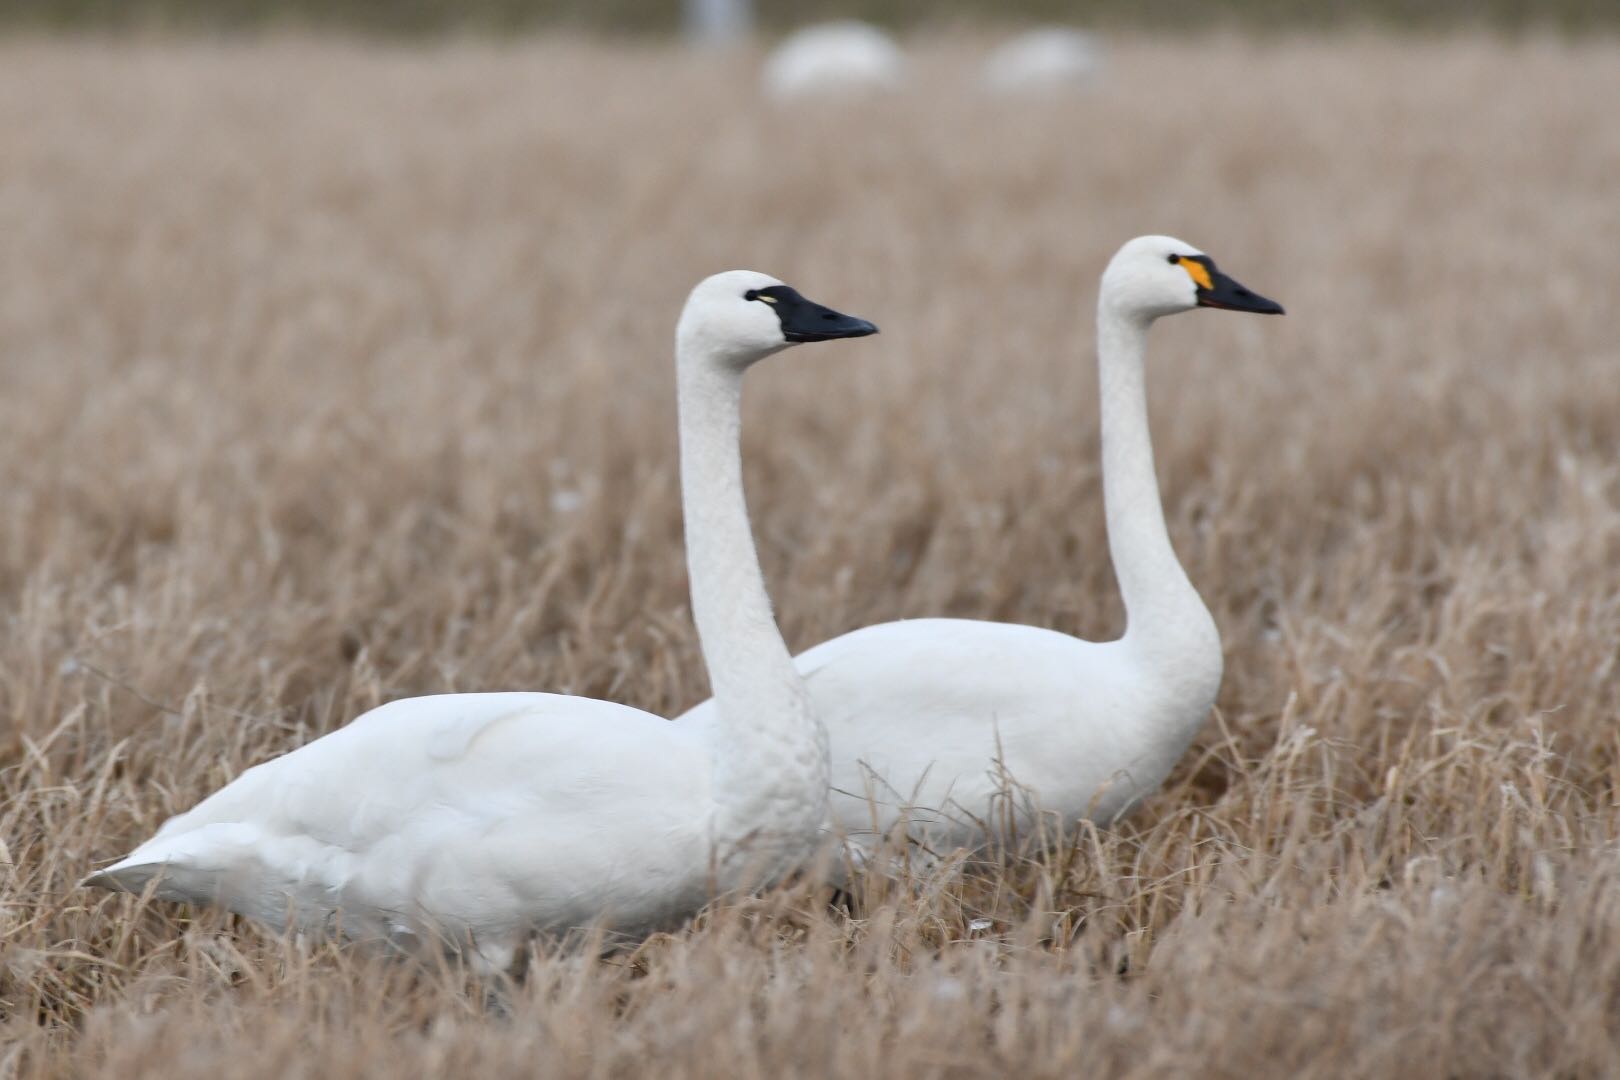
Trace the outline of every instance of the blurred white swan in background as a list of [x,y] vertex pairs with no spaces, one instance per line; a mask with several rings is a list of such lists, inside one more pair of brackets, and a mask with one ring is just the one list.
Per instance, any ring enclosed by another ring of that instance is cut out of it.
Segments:
[[778,101],[815,96],[848,96],[895,89],[903,82],[905,69],[903,56],[891,37],[876,27],[857,21],[837,21],[806,27],[790,35],[767,56],[762,76],[765,93]]
[[188,812],[173,818],[128,857],[86,879],[85,884],[141,892],[155,877],[157,898],[223,907],[274,927],[415,945],[436,938],[489,968],[505,967],[528,933],[601,923],[631,935],[670,924],[698,910],[715,892],[766,883],[799,866],[819,845],[827,803],[826,739],[774,622],[752,539],[742,487],[739,442],[741,380],[749,365],[792,344],[873,334],[874,326],[812,303],[770,276],[734,270],[708,278],[691,292],[676,330],[681,474],[693,611],[718,707],[703,730],[611,702],[543,693],[456,694],[396,700],[305,746],[251,769]]
[[[1124,244],[1103,273],[1097,311],[1102,467],[1109,548],[1127,612],[1127,630],[1120,640],[1097,644],[1039,627],[957,619],[920,619],[869,626],[818,645],[795,658],[831,740],[833,820],[861,849],[905,820],[913,837],[939,847],[973,846],[985,839],[982,823],[1002,824],[1007,806],[997,798],[1010,788],[1066,820],[1114,821],[1159,786],[1206,718],[1221,680],[1222,648],[1214,621],[1177,560],[1166,530],[1150,441],[1144,379],[1144,355],[1149,326],[1159,317],[1203,306],[1280,315],[1282,307],[1241,287],[1192,245],[1168,237],[1147,235]],[[708,727],[721,719],[712,700],[684,714],[677,723]]]
[[1083,85],[1091,80],[1101,66],[1102,50],[1096,38],[1084,32],[1064,27],[1046,27],[1019,35],[997,47],[985,62],[981,79],[988,89],[1002,93],[1038,92],[1059,90]]

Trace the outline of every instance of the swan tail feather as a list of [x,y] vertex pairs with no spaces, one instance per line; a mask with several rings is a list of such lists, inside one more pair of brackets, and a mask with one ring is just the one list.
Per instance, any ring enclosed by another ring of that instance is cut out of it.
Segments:
[[80,882],[80,887],[92,887],[141,894],[157,878],[161,878],[155,894],[158,898],[187,902],[212,902],[218,896],[222,882],[243,850],[252,850],[256,829],[237,823],[221,823],[169,836],[155,837],[121,860],[89,875]]

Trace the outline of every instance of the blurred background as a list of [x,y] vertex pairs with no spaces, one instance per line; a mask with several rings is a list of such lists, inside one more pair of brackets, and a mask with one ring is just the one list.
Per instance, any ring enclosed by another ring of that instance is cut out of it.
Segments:
[[[686,7],[751,7],[759,26],[770,32],[825,18],[858,17],[895,29],[1011,21],[1060,20],[1107,27],[1198,29],[1221,26],[1274,30],[1354,25],[1380,25],[1432,29],[1463,25],[1510,29],[1543,26],[1574,30],[1620,25],[1620,4],[1610,0],[1257,0],[867,0],[763,0],[715,4],[688,0]],[[560,27],[631,34],[661,34],[678,30],[686,18],[679,0],[8,0],[0,5],[0,19],[15,25],[87,28],[145,27],[231,29],[270,26],[330,27],[401,34],[465,31],[504,32]]]

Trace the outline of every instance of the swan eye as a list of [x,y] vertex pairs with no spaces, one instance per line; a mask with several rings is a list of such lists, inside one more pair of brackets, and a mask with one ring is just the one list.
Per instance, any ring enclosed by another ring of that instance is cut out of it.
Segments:
[[1181,256],[1174,254],[1167,255],[1167,262],[1172,265],[1180,264]]
[[748,290],[744,295],[744,299],[750,301],[760,301],[772,304],[777,304],[777,298],[766,294],[758,290]]

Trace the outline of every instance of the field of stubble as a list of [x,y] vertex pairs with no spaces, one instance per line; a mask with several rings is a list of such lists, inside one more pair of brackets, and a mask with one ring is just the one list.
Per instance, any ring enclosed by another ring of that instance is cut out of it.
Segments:
[[[1364,40],[1122,42],[1098,91],[1066,101],[989,102],[958,74],[979,42],[929,45],[911,95],[861,107],[771,109],[753,93],[753,61],[566,42],[394,49],[328,44],[0,43],[0,1075],[33,1076],[726,1076],[1601,1075],[1620,1069],[1620,363],[1614,309],[1620,270],[1620,49],[1603,46]],[[872,621],[940,613],[1017,620],[1103,637],[1122,626],[1102,529],[1090,312],[1099,269],[1120,241],[1147,230],[1180,234],[1290,311],[1281,321],[1198,312],[1160,326],[1149,363],[1154,430],[1174,543],[1221,626],[1228,659],[1218,710],[1166,790],[1123,825],[915,880],[859,881],[848,913],[806,887],[707,912],[693,928],[608,958],[538,945],[524,981],[491,998],[453,971],[293,946],[226,917],[73,889],[76,879],[240,771],[392,697],[442,690],[553,689],[677,712],[707,693],[685,598],[674,446],[671,329],[687,288],[731,265],[763,269],[884,327],[872,342],[788,352],[752,374],[745,448],[753,516],[784,631],[795,649]]]

